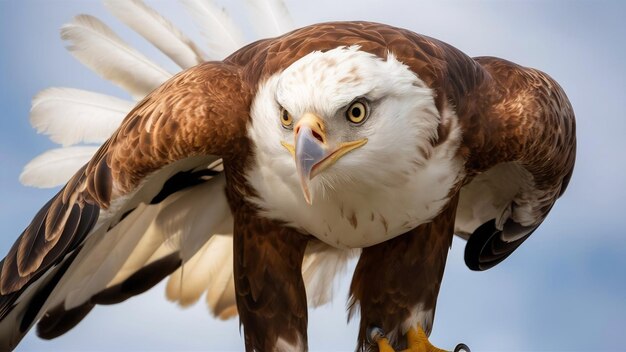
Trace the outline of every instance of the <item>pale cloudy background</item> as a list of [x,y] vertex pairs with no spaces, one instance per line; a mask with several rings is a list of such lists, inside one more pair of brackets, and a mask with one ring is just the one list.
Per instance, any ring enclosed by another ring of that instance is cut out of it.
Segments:
[[[626,30],[624,1],[436,1],[306,1],[286,0],[297,26],[329,20],[372,20],[403,27],[444,40],[472,56],[489,55],[498,56],[548,72],[564,87],[575,109],[578,121],[578,153],[576,169],[568,190],[539,230],[503,264],[483,274],[470,272],[462,261],[464,241],[454,241],[441,291],[432,340],[439,346],[451,348],[458,342],[465,342],[475,351],[626,351],[626,238],[622,229],[626,223],[622,204],[626,194],[626,102]],[[53,145],[46,138],[35,134],[27,122],[31,96],[52,85],[83,88],[126,97],[122,91],[100,79],[67,54],[58,35],[59,27],[80,12],[96,15],[151,57],[156,51],[110,16],[98,1],[14,1],[0,0],[0,253],[6,253],[17,236],[54,191],[23,188],[17,180],[24,163]],[[165,301],[162,286],[118,306],[96,308],[76,329],[52,342],[38,339],[32,331],[19,346],[18,351],[175,351],[243,350],[237,320],[222,322],[210,318],[202,302],[187,311]],[[313,351],[352,351],[355,345],[356,323],[346,325],[345,304],[349,275],[343,276],[333,305],[310,312],[309,339]],[[177,2],[149,2],[198,42],[202,42],[193,23]],[[241,1],[221,2],[242,25],[247,25]],[[155,59],[173,72],[175,66],[159,55]]]

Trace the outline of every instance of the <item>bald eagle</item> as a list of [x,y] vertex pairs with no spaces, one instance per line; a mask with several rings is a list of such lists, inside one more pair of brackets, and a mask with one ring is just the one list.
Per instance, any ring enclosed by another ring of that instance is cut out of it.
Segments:
[[[74,327],[95,305],[117,303],[148,289],[172,273],[167,295],[179,301],[194,301],[209,285],[215,314],[226,317],[239,312],[247,351],[307,350],[307,299],[316,305],[326,301],[329,280],[350,256],[359,255],[350,290],[350,314],[360,313],[358,349],[436,351],[428,341],[447,255],[454,234],[467,239],[465,261],[471,270],[487,270],[504,260],[540,225],[566,187],[573,170],[575,151],[574,111],[561,87],[545,73],[494,57],[471,58],[444,42],[385,24],[352,21],[317,24],[249,44],[221,60],[205,62],[202,52],[170,25],[165,28],[185,70],[171,78],[152,69],[116,71],[101,69],[101,73],[143,98],[133,108],[113,100],[109,108],[131,109],[112,134],[77,171],[55,197],[43,206],[2,261],[0,276],[0,349],[11,350],[36,321],[41,338],[54,338]],[[99,21],[82,15],[62,33],[77,44],[71,49],[86,65],[102,66],[86,43],[102,37],[124,44]],[[196,270],[184,292],[181,266],[205,262],[226,268],[217,275]],[[136,10],[163,24],[164,19],[137,0],[124,5],[109,3],[121,17]],[[40,102],[68,91],[48,91]],[[111,52],[115,61],[128,52]]]

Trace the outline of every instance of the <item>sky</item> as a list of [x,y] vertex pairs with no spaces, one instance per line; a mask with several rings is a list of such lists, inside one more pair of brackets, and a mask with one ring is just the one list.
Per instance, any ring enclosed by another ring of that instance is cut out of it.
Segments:
[[[345,1],[327,0],[302,2],[285,1],[297,26],[332,20],[370,20],[402,27],[443,40],[472,56],[497,56],[547,72],[563,86],[576,112],[578,147],[576,166],[569,188],[540,228],[505,262],[486,272],[471,272],[463,262],[464,240],[454,240],[439,297],[431,341],[441,347],[452,348],[461,341],[477,351],[623,351],[626,314],[626,237],[623,231],[626,220],[621,207],[626,194],[626,67],[626,25],[622,17],[626,12],[626,2],[620,1]],[[176,66],[111,16],[99,2],[74,0],[34,1],[0,1],[0,253],[5,254],[39,208],[57,191],[26,188],[17,180],[23,166],[35,156],[54,146],[45,136],[37,135],[28,122],[31,97],[49,86],[77,87],[128,98],[124,92],[93,74],[65,51],[58,29],[78,13],[89,13],[102,19],[127,41],[174,73]],[[235,351],[244,349],[237,319],[224,322],[211,318],[202,302],[186,310],[165,301],[162,283],[147,293],[115,306],[97,307],[78,327],[54,341],[42,341],[31,330],[17,351]],[[352,264],[340,279],[332,304],[309,312],[309,342],[311,351],[353,351],[357,334],[356,320],[346,325],[345,305]],[[190,18],[177,2],[147,1],[201,45],[202,39]],[[240,0],[220,2],[252,38]]]

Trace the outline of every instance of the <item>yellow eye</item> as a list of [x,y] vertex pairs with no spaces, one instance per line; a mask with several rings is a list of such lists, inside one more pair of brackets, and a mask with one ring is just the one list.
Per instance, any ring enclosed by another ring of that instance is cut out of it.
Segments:
[[367,112],[365,104],[359,101],[357,101],[350,105],[346,112],[346,116],[349,121],[356,124],[360,123],[364,120],[367,115]]
[[293,119],[290,113],[285,109],[281,107],[280,114],[281,124],[282,122],[283,127],[288,128],[290,128],[293,122]]

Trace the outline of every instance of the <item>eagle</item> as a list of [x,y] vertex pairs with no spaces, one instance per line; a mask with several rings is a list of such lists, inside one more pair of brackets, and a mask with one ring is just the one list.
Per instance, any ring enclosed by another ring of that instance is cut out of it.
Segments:
[[[440,351],[428,341],[448,252],[455,234],[466,239],[465,262],[471,270],[488,270],[504,260],[533,233],[565,190],[573,171],[576,145],[574,112],[561,86],[545,73],[494,57],[470,57],[444,42],[403,29],[379,23],[352,21],[315,24],[244,46],[222,60],[197,63],[169,79],[138,102],[99,149],[38,212],[0,264],[0,350],[12,350],[36,322],[39,336],[49,339],[65,333],[81,321],[96,305],[118,303],[149,289],[169,275],[168,295],[183,301],[184,266],[199,260],[197,254],[219,260],[230,276],[209,282],[197,277],[200,286],[225,285],[232,279],[234,292],[221,291],[214,309],[222,316],[239,315],[247,351],[307,351],[307,300],[311,301],[310,282],[335,273],[337,262],[359,255],[350,289],[349,315],[360,314],[357,349]],[[93,18],[79,16],[77,24],[106,32]],[[228,251],[205,250],[223,243],[227,234]]]

